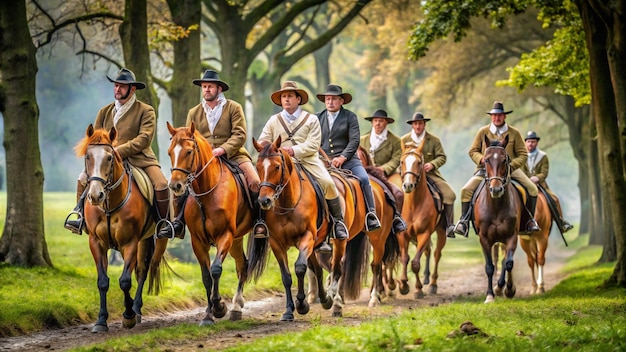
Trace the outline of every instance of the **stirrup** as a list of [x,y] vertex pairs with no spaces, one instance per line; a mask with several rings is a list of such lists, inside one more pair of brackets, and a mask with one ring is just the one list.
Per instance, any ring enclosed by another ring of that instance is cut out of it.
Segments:
[[[64,227],[69,230],[73,233],[78,235],[82,235],[83,230],[84,226],[84,218],[81,213],[81,212],[77,210],[72,210],[68,215],[65,220]],[[79,217],[75,220],[70,220],[69,218],[74,214],[78,216]],[[73,224],[73,222],[77,222],[77,225]]]
[[392,223],[392,227],[394,234],[396,234],[400,232],[405,231],[408,227],[406,223],[401,216],[397,215],[394,218]]
[[[332,236],[334,239],[341,240],[345,240],[349,238],[349,232],[344,222],[342,221],[337,221],[333,223],[333,229]],[[344,231],[345,235],[345,236],[338,237],[337,234],[337,227],[342,227]]]
[[572,229],[575,227],[568,222],[564,220],[563,221],[563,226],[561,230],[562,233],[564,233]]
[[454,233],[455,225],[451,225],[446,228],[446,237],[451,238],[456,238],[455,231]]
[[[255,223],[253,227],[254,234],[254,238],[269,238],[269,230],[266,223],[262,220],[258,219]],[[265,231],[265,233],[259,232],[257,232],[257,227],[262,227]]]
[[313,250],[317,253],[332,253],[332,248],[328,243],[325,239],[325,241]]
[[[365,221],[365,228],[366,232],[369,232],[374,231],[380,228],[381,226],[380,220],[378,218],[374,212],[371,211],[366,214]],[[375,219],[375,224],[372,224],[372,226],[370,226],[369,221],[372,220],[372,216],[374,221]]]
[[538,224],[534,218],[533,218],[527,222],[526,227],[526,231],[527,233],[531,233],[541,231],[541,230]]
[[175,230],[172,222],[165,218],[158,221],[155,227],[155,236],[159,239],[168,239],[173,240],[175,237]]
[[466,221],[460,220],[459,220],[455,226],[454,225],[453,233],[456,234],[463,236],[467,238],[468,237],[469,225]]

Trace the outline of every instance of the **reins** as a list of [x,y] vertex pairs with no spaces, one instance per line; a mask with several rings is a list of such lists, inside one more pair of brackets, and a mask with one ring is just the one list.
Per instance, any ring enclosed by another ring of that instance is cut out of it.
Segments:
[[[269,154],[262,156],[267,158],[272,157],[281,157],[281,176],[278,185],[267,181],[260,182],[259,189],[262,187],[267,187],[272,188],[275,192],[271,199],[273,203],[277,201],[285,188],[291,180],[289,177],[285,183],[286,167],[286,163],[284,154],[280,152],[273,154]],[[300,180],[300,191],[299,196],[296,202],[293,206],[289,207],[285,207],[274,205],[275,213],[278,215],[284,215],[290,212],[295,210],[299,203],[302,198],[303,188],[302,177],[296,167],[296,171]]]

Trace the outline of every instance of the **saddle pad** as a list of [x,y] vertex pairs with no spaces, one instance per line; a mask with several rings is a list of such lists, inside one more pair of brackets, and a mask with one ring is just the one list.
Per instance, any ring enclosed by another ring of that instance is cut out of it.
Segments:
[[428,188],[433,198],[437,212],[441,214],[443,213],[443,199],[442,195],[440,191],[436,186],[432,179],[427,176],[427,178],[426,176]]
[[226,158],[225,156],[220,156],[220,160],[224,163],[231,172],[241,188],[239,189],[243,190],[244,196],[247,202],[251,209],[254,209],[254,206],[252,202],[252,198],[248,187],[246,183],[245,176],[242,169],[240,168],[238,164],[231,160]]
[[133,174],[133,177],[141,193],[151,206],[153,205],[154,194],[154,190],[151,182],[149,178],[143,169],[134,166],[129,163],[129,165]]
[[327,214],[325,211],[326,207],[326,203],[323,191],[319,183],[313,175],[304,168],[301,163],[294,161],[295,166],[300,176],[303,172],[311,183],[314,189],[316,194],[316,198],[318,205],[318,213],[316,226],[319,231],[322,224],[324,218]]

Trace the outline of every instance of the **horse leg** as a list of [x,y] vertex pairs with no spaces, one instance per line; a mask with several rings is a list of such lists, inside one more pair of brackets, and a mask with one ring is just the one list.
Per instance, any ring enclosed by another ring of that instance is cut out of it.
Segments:
[[[430,269],[431,253],[431,247],[430,243],[428,243],[424,250],[425,258],[425,263],[424,261],[425,266],[423,274],[423,285],[429,285],[430,283],[430,275],[431,273]],[[428,241],[430,242],[430,238]]]
[[226,252],[218,250],[213,263],[210,268],[210,274],[213,281],[213,285],[211,297],[212,305],[212,311],[213,315],[217,318],[221,318],[225,316],[228,310],[225,302],[223,301],[219,291],[219,285],[222,272],[222,263],[226,256]]
[[438,278],[438,268],[440,260],[442,256],[442,251],[447,239],[445,231],[441,229],[436,229],[437,237],[437,242],[436,247],[434,253],[434,270],[431,276],[432,280],[429,287],[429,294],[437,294],[438,286],[437,282]]
[[416,254],[411,263],[411,268],[414,274],[416,279],[415,286],[414,299],[421,299],[425,297],[423,290],[423,285],[420,279],[421,258],[425,250],[430,250],[430,234],[422,234],[424,233],[416,235],[417,241],[416,249]]
[[373,278],[372,289],[370,293],[370,299],[368,305],[371,308],[381,304],[381,289],[384,293],[384,286],[382,280],[382,262],[377,262],[374,259],[371,264],[371,269],[373,274]]
[[288,262],[287,253],[281,250],[279,246],[273,242],[275,242],[271,236],[270,238],[270,242],[273,253],[278,262],[281,273],[281,277],[285,291],[286,305],[286,309],[282,316],[280,320],[283,321],[294,321],[294,315],[293,313],[295,308],[291,291],[292,281],[292,277],[288,267]]
[[391,266],[383,265],[383,279],[388,291],[387,294],[388,297],[395,297],[396,293],[395,291],[397,287],[397,285],[394,276],[394,268]]
[[199,263],[201,270],[202,281],[205,289],[207,300],[207,307],[205,311],[205,317],[201,321],[199,325],[202,326],[213,325],[215,322],[212,311],[213,311],[211,296],[211,292],[213,285],[213,280],[209,269],[211,265],[209,253],[210,245],[203,245],[200,240],[194,240],[195,238],[192,232],[192,247],[195,255]]
[[330,284],[327,289],[328,294],[331,299],[335,299],[338,293],[339,287],[339,282],[342,276],[342,266],[343,258],[345,254],[347,241],[338,241],[334,240],[333,247],[333,255],[331,263]]
[[243,236],[234,240],[233,244],[230,250],[231,256],[235,259],[238,278],[238,282],[237,291],[232,300],[232,307],[230,311],[229,318],[232,321],[237,321],[242,319],[242,312],[245,302],[243,291],[244,285],[247,280],[247,260],[246,260],[243,248]]
[[[493,276],[495,269],[491,251],[492,244],[488,242],[488,240],[482,236],[480,236],[480,240],[483,253],[485,260],[485,270],[487,277],[487,288],[486,299],[484,303],[490,303],[494,301],[493,280]],[[480,229],[479,232],[480,235]]]
[[402,271],[400,275],[399,290],[402,295],[407,295],[410,289],[408,283],[408,268],[409,256],[408,252],[409,242],[408,234],[410,230],[410,228],[402,234],[398,236],[398,239],[400,251],[400,259],[402,267]]
[[310,252],[305,248],[301,248],[297,259],[294,265],[294,268],[297,279],[296,309],[299,314],[303,315],[308,313],[310,308],[309,304],[306,300],[306,296],[304,288],[304,279],[306,274],[307,268],[307,258]]
[[327,294],[324,287],[323,278],[323,270],[315,255],[309,256],[308,264],[307,275],[309,279],[309,292],[307,301],[311,304],[317,302],[318,299],[324,309],[329,309],[332,307],[333,301],[331,297]]
[[92,332],[105,332],[109,330],[107,323],[108,316],[107,305],[107,294],[109,287],[109,278],[107,275],[108,262],[106,253],[106,249],[101,248],[94,236],[96,235],[89,235],[89,241],[90,249],[96,265],[97,271],[97,284],[99,292],[100,304],[100,309],[98,315],[98,319],[92,329]]
[[514,284],[513,274],[514,260],[514,253],[516,249],[517,241],[517,235],[514,235],[508,242],[507,247],[507,251],[506,260],[504,264],[503,271],[506,272],[506,285],[504,289],[504,293],[507,298],[513,298],[516,292],[516,288]]
[[130,329],[136,325],[136,314],[133,308],[134,303],[130,293],[132,285],[132,273],[133,273],[137,263],[137,243],[130,244],[120,250],[124,259],[124,264],[122,273],[119,279],[119,284],[124,296],[124,305],[125,309],[123,313],[123,318],[122,323],[123,327]]
[[544,283],[543,276],[545,261],[545,254],[547,250],[548,244],[548,238],[549,232],[548,235],[542,237],[537,240],[537,282],[536,280],[537,288],[536,293],[545,293]]
[[143,301],[142,297],[144,285],[148,276],[149,266],[152,261],[154,246],[154,238],[149,238],[139,242],[137,254],[137,265],[136,269],[137,283],[138,284],[133,301],[133,310],[136,314],[136,323],[141,324]]
[[527,262],[529,268],[531,272],[531,288],[530,293],[531,295],[537,293],[538,288],[537,285],[537,280],[535,271],[537,259],[536,256],[536,251],[533,249],[532,242],[534,242],[533,237],[524,236],[520,236],[519,240],[522,248],[526,254]]

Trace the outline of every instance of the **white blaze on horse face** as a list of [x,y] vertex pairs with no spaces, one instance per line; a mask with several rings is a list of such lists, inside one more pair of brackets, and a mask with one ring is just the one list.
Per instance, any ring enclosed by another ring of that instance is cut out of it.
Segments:
[[[111,171],[110,165],[106,165],[106,169],[103,170],[103,164],[105,160],[110,154],[106,152],[104,147],[90,147],[88,152],[91,158],[92,164],[92,170],[86,170],[90,178],[100,178],[106,181],[109,176],[103,173]],[[88,189],[89,200],[94,204],[98,204],[102,200],[97,196],[102,193],[105,185],[101,182],[89,182]]]
[[[406,171],[410,171],[414,168],[414,164],[418,162],[417,156],[413,154],[409,154],[405,159],[405,167]],[[403,182],[410,183],[410,181],[409,177],[411,177],[411,173],[405,173],[404,179]]]
[[269,158],[265,158],[267,159],[264,159],[262,164],[263,168],[263,175],[258,175],[260,176],[264,176],[260,179],[265,180],[266,180],[269,174],[269,169],[271,165],[271,160],[270,162]]
[[179,143],[174,147],[173,152],[174,158],[173,162],[173,166],[176,167],[178,166],[179,158],[182,148]]

